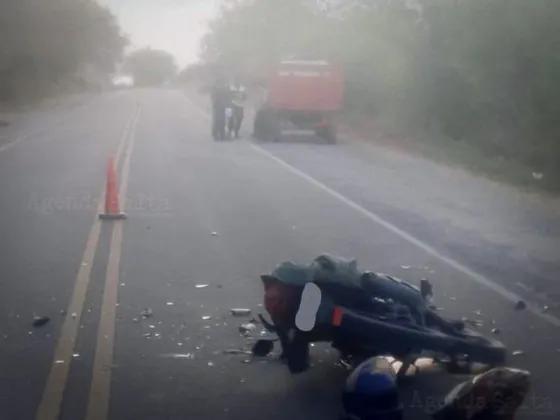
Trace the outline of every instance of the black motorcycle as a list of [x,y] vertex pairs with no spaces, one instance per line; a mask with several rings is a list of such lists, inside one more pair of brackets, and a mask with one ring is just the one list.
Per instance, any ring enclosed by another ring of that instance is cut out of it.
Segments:
[[[429,355],[439,362],[444,362],[450,371],[459,371],[461,367],[470,368],[471,363],[479,363],[490,366],[500,366],[506,362],[507,352],[503,344],[492,338],[484,337],[468,327],[461,321],[449,320],[441,316],[430,302],[433,295],[432,285],[427,281],[422,281],[419,288],[409,283],[387,275],[370,272],[358,273],[355,261],[346,261],[330,256],[319,256],[310,267],[285,262],[271,274],[261,277],[265,290],[264,305],[272,321],[260,317],[268,331],[277,334],[282,347],[282,356],[292,373],[304,372],[309,366],[309,344],[315,342],[328,342],[341,353],[342,358],[353,364],[374,356],[391,356],[402,362],[398,376],[404,375],[417,359]],[[299,310],[310,310],[302,307],[302,295],[309,282],[320,291],[320,302],[315,310],[315,322],[311,329],[302,330],[295,325]],[[260,339],[253,348],[255,355],[263,355],[272,350],[272,342]]]

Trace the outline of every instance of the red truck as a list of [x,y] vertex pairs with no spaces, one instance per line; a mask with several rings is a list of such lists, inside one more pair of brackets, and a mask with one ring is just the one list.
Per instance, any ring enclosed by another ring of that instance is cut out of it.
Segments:
[[278,66],[269,75],[264,104],[258,109],[255,118],[254,134],[257,139],[264,141],[282,141],[283,137],[290,134],[315,134],[329,143],[336,143],[336,129],[335,118],[337,113],[342,109],[344,92],[342,73],[338,67],[326,61],[289,60],[280,62]]

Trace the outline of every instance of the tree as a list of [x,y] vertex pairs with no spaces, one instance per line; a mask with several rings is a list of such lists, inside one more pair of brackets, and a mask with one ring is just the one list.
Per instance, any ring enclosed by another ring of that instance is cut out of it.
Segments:
[[127,41],[122,35],[118,24],[111,12],[94,1],[56,0],[43,1],[39,0],[19,0],[0,3],[0,100],[10,101],[40,97],[50,93],[56,86],[75,77],[80,68],[86,65],[91,66],[101,73],[110,73],[120,59]]
[[124,64],[124,70],[133,76],[136,85],[142,86],[159,85],[171,80],[177,73],[177,66],[174,57],[169,53],[165,51],[148,48],[143,48],[133,52],[126,57]]

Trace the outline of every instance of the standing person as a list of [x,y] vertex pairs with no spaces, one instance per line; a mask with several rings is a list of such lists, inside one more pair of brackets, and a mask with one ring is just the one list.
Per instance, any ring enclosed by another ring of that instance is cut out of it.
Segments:
[[222,77],[218,77],[211,91],[212,109],[212,135],[215,141],[219,141],[224,140],[226,135],[225,131],[226,117],[225,115],[226,109],[230,101],[230,92],[226,83]]
[[246,88],[242,85],[238,79],[237,79],[231,84],[230,88],[232,97],[232,102],[234,118],[234,124],[233,131],[235,135],[235,138],[239,138],[239,134],[242,124],[244,117],[244,108],[247,97]]

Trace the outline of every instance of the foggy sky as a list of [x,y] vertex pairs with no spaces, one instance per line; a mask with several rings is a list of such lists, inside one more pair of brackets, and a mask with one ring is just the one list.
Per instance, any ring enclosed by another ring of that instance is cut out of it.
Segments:
[[150,46],[168,51],[176,57],[179,66],[183,67],[188,64],[196,61],[199,48],[200,41],[206,30],[206,22],[216,14],[220,0],[98,0],[103,4],[107,5],[119,19],[123,32],[129,35],[134,47]]

